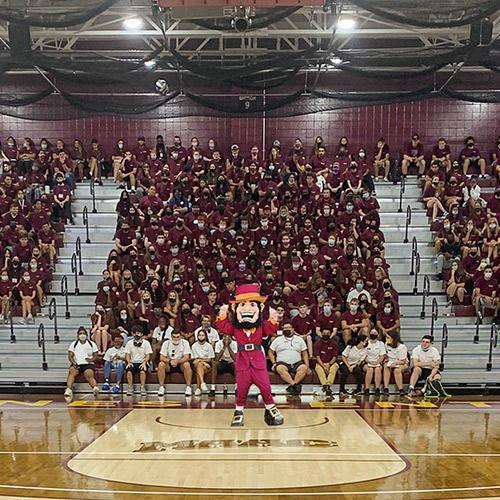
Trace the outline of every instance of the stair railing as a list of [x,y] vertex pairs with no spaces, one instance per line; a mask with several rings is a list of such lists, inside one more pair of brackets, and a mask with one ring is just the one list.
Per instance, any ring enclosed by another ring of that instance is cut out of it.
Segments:
[[403,242],[404,244],[408,243],[408,235],[409,225],[411,224],[412,214],[412,210],[409,204],[407,207],[406,213],[405,232],[405,236]]
[[9,300],[9,316],[10,336],[10,343],[15,343],[17,342],[14,328],[13,318],[14,302],[14,298],[12,295]]
[[418,245],[417,238],[414,236],[412,240],[411,262],[411,269],[409,274],[413,277],[415,270],[415,264],[416,256],[418,252]]
[[438,316],[438,304],[436,298],[433,298],[431,312],[431,321],[430,334],[433,339],[434,337],[434,333],[435,321],[437,320]]
[[73,273],[74,277],[74,285],[75,283],[74,291],[74,295],[79,295],[78,271],[77,261],[77,257],[75,253],[74,252],[71,258],[71,272]]
[[444,366],[445,350],[447,348],[448,344],[448,328],[446,323],[444,323],[442,329],[441,353],[441,362],[440,360],[439,370],[442,371],[444,370]]
[[45,371],[49,370],[48,369],[48,364],[46,358],[45,332],[44,324],[42,323],[41,322],[38,328],[37,337],[38,347],[42,349],[42,369]]
[[426,298],[429,296],[430,292],[430,279],[428,275],[425,275],[423,281],[422,302],[422,307],[421,311],[420,316],[421,319],[425,319],[426,315],[425,309],[426,303]]
[[415,266],[414,283],[413,292],[412,290],[413,295],[418,295],[418,278],[421,266],[421,260],[419,252],[416,253],[415,262]]
[[85,274],[84,273],[82,267],[82,256],[81,243],[81,239],[79,236],[76,238],[75,247],[75,251],[76,255],[78,258],[79,272],[77,273],[81,276]]
[[83,210],[83,221],[85,225],[86,231],[86,244],[90,244],[91,242],[89,234],[89,226],[88,209],[86,205]]
[[477,344],[479,343],[479,338],[480,326],[483,322],[485,306],[484,301],[481,296],[480,298],[479,296],[478,303],[478,309],[476,315],[475,330],[475,334],[473,340],[474,343]]
[[61,279],[60,288],[61,286],[61,294],[65,299],[65,318],[69,320],[71,316],[69,308],[68,286],[68,282],[67,277],[65,274]]
[[95,181],[93,177],[90,182],[90,193],[92,196],[92,213],[97,213],[96,205],[95,190]]
[[498,342],[498,326],[494,323],[492,323],[490,333],[489,354],[487,363],[486,368],[487,371],[492,371],[492,362],[493,348],[497,348]]
[[50,301],[48,310],[49,312],[49,320],[53,320],[54,322],[54,344],[58,344],[60,341],[58,330],[57,313],[57,304],[56,299],[54,296]]
[[402,207],[403,201],[403,196],[405,192],[405,187],[406,181],[404,176],[401,176],[400,195],[399,200],[399,204],[398,213],[402,213],[403,211]]

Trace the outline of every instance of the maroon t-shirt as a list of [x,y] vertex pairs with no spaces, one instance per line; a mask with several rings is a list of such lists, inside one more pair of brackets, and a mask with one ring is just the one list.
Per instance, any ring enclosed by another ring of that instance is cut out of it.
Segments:
[[316,325],[321,331],[327,329],[331,331],[335,328],[340,328],[340,324],[338,316],[333,313],[328,316],[322,313],[317,316],[316,321]]
[[379,320],[382,326],[382,327],[388,329],[388,328],[392,328],[395,324],[398,318],[397,312],[393,311],[389,314],[384,313],[386,312],[381,312],[377,313],[376,318],[378,322]]
[[444,148],[440,149],[438,145],[435,145],[433,148],[432,153],[436,158],[441,159],[446,157],[446,156],[451,154],[450,146],[447,143]]
[[491,296],[495,290],[498,294],[498,281],[494,276],[488,280],[485,279],[484,276],[480,276],[474,283],[475,288],[479,288],[481,295]]
[[341,317],[341,321],[346,321],[347,325],[357,324],[361,323],[364,317],[361,311],[358,308],[358,311],[354,314],[353,314],[349,311],[344,312]]
[[314,345],[314,356],[320,359],[324,363],[330,363],[331,361],[336,359],[339,354],[339,348],[337,342],[331,339],[327,340],[319,339]]
[[31,282],[32,281],[26,282],[22,279],[19,285],[18,284],[18,289],[21,295],[31,297],[36,289],[36,284]]
[[311,315],[306,315],[304,318],[297,314],[292,320],[292,324],[293,328],[298,335],[305,335],[309,333],[314,334],[315,328],[315,322]]

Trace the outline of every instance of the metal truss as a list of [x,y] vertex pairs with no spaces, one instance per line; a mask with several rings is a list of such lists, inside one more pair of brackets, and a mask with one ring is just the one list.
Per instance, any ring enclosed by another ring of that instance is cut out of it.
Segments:
[[[262,29],[240,33],[233,31],[220,32],[202,28],[186,20],[182,8],[162,13],[153,11],[151,0],[128,0],[115,5],[102,14],[77,27],[51,29],[31,28],[33,48],[48,53],[99,55],[124,58],[139,58],[163,45],[169,49],[174,49],[191,58],[210,61],[230,60],[260,54],[284,53],[291,54],[315,44],[326,47],[332,37],[335,21],[334,16],[317,7],[304,7],[289,17]],[[335,33],[335,47],[344,50],[360,48],[364,50],[397,49],[416,47],[457,47],[465,43],[470,35],[468,26],[442,29],[420,28],[400,25],[376,17],[371,13],[352,7],[346,2],[341,15],[355,18],[357,22],[356,29],[346,32],[337,29]],[[201,8],[189,10],[190,17],[203,17],[228,15],[227,8]],[[124,30],[123,22],[132,17],[141,17],[143,27],[135,31]],[[500,35],[500,23],[498,15],[494,21],[494,38]],[[0,36],[7,38],[7,24],[0,21]]]

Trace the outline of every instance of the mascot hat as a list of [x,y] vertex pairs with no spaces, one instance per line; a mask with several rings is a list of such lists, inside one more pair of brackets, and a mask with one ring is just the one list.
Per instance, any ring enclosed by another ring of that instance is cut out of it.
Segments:
[[230,302],[234,304],[245,302],[251,302],[251,301],[263,303],[266,301],[266,297],[260,295],[260,289],[259,285],[255,284],[245,284],[237,287],[235,294],[235,299]]

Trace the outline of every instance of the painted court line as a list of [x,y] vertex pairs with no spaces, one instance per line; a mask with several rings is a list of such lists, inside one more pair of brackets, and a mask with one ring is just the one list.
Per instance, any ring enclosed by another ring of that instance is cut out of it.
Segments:
[[468,487],[423,489],[385,490],[361,491],[296,492],[239,492],[235,493],[218,491],[210,492],[199,491],[195,492],[178,490],[173,491],[126,490],[65,488],[34,486],[26,486],[6,485],[0,484],[0,489],[14,489],[40,491],[69,492],[74,493],[133,495],[137,496],[138,494],[149,495],[180,496],[214,496],[218,497],[229,496],[243,497],[264,496],[277,496],[281,497],[286,496],[337,496],[354,495],[358,496],[377,495],[401,495],[411,493],[419,494],[428,493],[446,493],[476,491],[495,490],[500,490],[500,485]]

